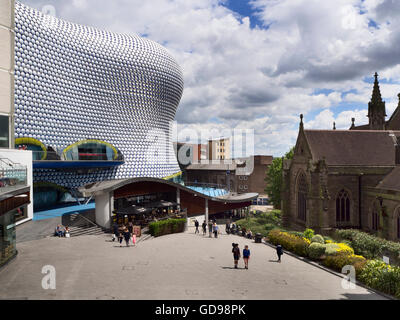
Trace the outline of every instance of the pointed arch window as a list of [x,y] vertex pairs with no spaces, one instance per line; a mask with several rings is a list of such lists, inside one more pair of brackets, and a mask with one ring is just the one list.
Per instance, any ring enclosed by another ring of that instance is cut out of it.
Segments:
[[307,201],[307,183],[304,174],[300,174],[298,181],[298,195],[297,193],[298,204],[297,208],[298,214],[298,218],[303,221],[306,221]]
[[351,204],[349,194],[343,189],[342,189],[337,196],[336,201],[336,221],[339,222],[350,222],[350,212]]
[[400,208],[398,208],[397,211],[397,238],[400,239]]
[[378,207],[376,203],[374,203],[372,214],[372,230],[374,231],[378,231],[379,227],[379,216]]

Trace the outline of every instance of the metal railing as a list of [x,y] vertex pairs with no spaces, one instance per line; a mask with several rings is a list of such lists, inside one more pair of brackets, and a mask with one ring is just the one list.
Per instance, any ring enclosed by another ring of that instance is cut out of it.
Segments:
[[8,192],[11,189],[20,186],[27,186],[27,167],[17,163],[15,163],[10,160],[6,158],[0,158],[0,193]]

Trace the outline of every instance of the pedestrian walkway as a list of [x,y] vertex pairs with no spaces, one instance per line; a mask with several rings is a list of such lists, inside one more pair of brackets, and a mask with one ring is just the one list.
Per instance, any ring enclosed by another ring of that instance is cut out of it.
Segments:
[[[193,233],[195,229],[189,228],[188,232],[160,237],[141,242],[135,247],[122,247],[112,242],[110,235],[83,236],[74,238],[48,238],[18,244],[19,254],[15,260],[0,270],[0,299],[152,299],[186,299],[203,300],[226,299],[230,300],[255,299],[265,300],[306,299],[384,299],[383,297],[358,286],[354,290],[342,288],[342,278],[308,264],[288,255],[284,255],[281,264],[277,263],[275,250],[264,244],[256,244],[251,240],[237,236],[223,234],[218,239]],[[231,251],[233,242],[238,243],[241,251],[246,243],[252,252],[248,270],[244,269],[243,259],[239,260],[239,269],[234,269],[233,258]],[[43,276],[41,272],[43,265],[53,265],[56,269],[56,290],[43,290],[41,286]]]

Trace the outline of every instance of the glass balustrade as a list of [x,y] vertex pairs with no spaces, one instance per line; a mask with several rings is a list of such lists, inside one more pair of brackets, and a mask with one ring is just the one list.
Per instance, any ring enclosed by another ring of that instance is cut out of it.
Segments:
[[0,158],[0,193],[4,193],[9,191],[10,189],[14,189],[20,186],[27,186],[27,167],[17,163],[15,163],[5,158]]

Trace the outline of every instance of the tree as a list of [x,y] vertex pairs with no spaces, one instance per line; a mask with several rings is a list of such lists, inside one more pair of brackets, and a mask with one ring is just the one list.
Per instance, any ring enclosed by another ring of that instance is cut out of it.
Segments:
[[[281,196],[282,176],[283,158],[274,158],[267,172],[267,177],[265,180],[267,181],[267,185],[265,190],[269,197],[270,201],[276,209],[281,209]],[[292,159],[294,154],[294,147],[290,151],[285,154],[284,159]]]

